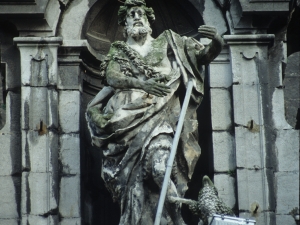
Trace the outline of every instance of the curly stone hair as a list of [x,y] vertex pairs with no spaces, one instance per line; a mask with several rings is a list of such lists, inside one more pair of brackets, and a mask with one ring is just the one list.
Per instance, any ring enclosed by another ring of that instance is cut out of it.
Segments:
[[152,23],[155,21],[155,17],[153,9],[150,7],[146,7],[146,4],[144,0],[126,0],[124,4],[124,6],[120,6],[120,8],[118,12],[118,24],[124,26],[126,21],[127,12],[131,7],[138,6],[144,9],[145,12],[149,22]]

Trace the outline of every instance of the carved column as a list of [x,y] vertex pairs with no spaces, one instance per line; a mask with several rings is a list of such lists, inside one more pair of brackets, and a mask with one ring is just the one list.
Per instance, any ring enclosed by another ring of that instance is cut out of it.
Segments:
[[59,125],[58,120],[58,93],[56,89],[57,83],[57,51],[58,47],[62,42],[61,38],[18,37],[13,39],[20,51],[21,59],[21,121],[22,143],[22,165],[21,204],[22,224],[34,224],[45,225],[58,223],[58,132]]
[[275,224],[274,217],[275,204],[274,200],[273,169],[268,158],[272,155],[270,146],[265,140],[269,140],[268,127],[271,124],[266,120],[269,112],[268,108],[268,104],[272,104],[268,98],[268,85],[269,81],[268,66],[268,45],[274,40],[274,35],[263,35],[227,35],[224,37],[230,49],[233,84],[232,89],[234,123],[236,164],[237,168],[237,188],[239,216],[246,218],[255,217],[258,225],[261,224],[267,225]]

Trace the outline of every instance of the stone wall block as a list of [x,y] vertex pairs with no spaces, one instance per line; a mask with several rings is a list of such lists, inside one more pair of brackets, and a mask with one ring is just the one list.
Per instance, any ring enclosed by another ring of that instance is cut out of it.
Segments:
[[19,47],[20,51],[21,59],[21,82],[23,86],[30,86],[31,82],[31,63],[33,56],[37,55],[38,51],[38,46],[36,45],[32,46],[25,46]]
[[299,208],[299,171],[295,172],[279,172],[275,173],[275,185],[277,204],[276,210],[276,214],[289,214],[291,211],[297,207]]
[[268,199],[269,193],[267,189],[268,181],[266,175],[272,173],[272,171],[266,170],[254,170],[242,169],[238,169],[237,172],[238,184],[239,182],[238,191],[238,196],[239,210],[243,211],[244,210],[250,210],[251,204],[255,202],[259,203],[259,210],[272,210],[273,206],[270,204]]
[[[273,212],[261,212],[261,211],[255,216],[249,212],[243,212],[239,213],[239,217],[242,218],[248,219],[248,218],[252,219],[256,221],[256,225],[267,225],[265,224],[275,225],[275,213]],[[281,224],[282,225],[286,223]]]
[[274,127],[279,130],[280,129],[289,129],[293,128],[288,124],[285,117],[284,97],[284,93],[283,89],[281,89],[275,88],[272,98],[272,116],[274,124]]
[[256,85],[233,85],[233,90],[234,100],[233,104],[234,110],[234,120],[236,124],[244,126],[251,126],[252,122],[254,127],[254,125],[261,125],[260,106],[260,91],[258,86]]
[[33,215],[44,215],[51,212],[57,208],[57,191],[56,185],[57,187],[57,181],[52,173],[32,173],[32,172],[28,174],[27,179],[25,178],[24,184],[26,188],[23,192],[25,192],[25,200],[22,195],[22,201],[26,201],[23,203],[27,205],[22,204],[22,208],[27,207],[26,212]]
[[80,92],[78,91],[60,91],[59,94],[59,121],[62,132],[67,133],[75,132],[79,132],[79,128],[80,122],[79,124],[80,118]]
[[[58,82],[58,89],[73,89],[77,90],[81,89],[81,81],[79,64],[80,60],[75,60],[74,58],[73,62],[65,63],[60,63],[59,67]],[[73,64],[71,63],[75,63],[75,65]]]
[[261,145],[260,141],[261,137],[261,134],[259,130],[257,130],[253,132],[246,128],[242,127],[237,127],[235,128],[236,150],[236,163],[237,167],[253,169],[262,169],[264,166],[261,161],[262,154],[261,151]]
[[277,132],[277,136],[275,144],[276,148],[278,164],[278,171],[282,171],[280,172],[287,171],[299,171],[299,131],[297,130],[280,130]]
[[22,128],[24,129],[28,129],[35,130],[39,129],[41,120],[44,124],[49,124],[48,115],[48,106],[47,102],[48,92],[47,88],[22,87]]
[[0,141],[1,145],[0,150],[1,148],[0,161],[0,176],[3,175],[10,175],[18,173],[22,172],[21,171],[21,156],[20,152],[21,146],[20,140],[21,138],[21,134],[17,132],[7,133],[5,132],[1,133],[0,131]]
[[21,119],[22,123],[22,129],[26,129],[37,130],[44,126],[47,128],[51,127],[52,128],[58,128],[58,116],[57,107],[58,103],[57,96],[57,92],[53,89],[48,90],[46,87],[22,87],[22,109],[21,107],[22,115]]
[[4,127],[0,131],[1,154],[0,157],[0,175],[9,175],[19,173],[21,172],[21,144],[20,121],[20,94],[12,93],[14,92],[8,91],[6,99],[6,121]]
[[235,178],[226,174],[216,174],[214,177],[214,182],[215,186],[218,190],[219,197],[223,200],[226,205],[232,208],[234,208],[236,204],[235,191]]
[[39,135],[38,131],[33,131],[29,130],[27,134],[27,139],[25,142],[25,149],[28,142],[28,151],[26,148],[24,152],[25,156],[22,160],[28,161],[27,156],[29,159],[31,172],[43,172],[56,171],[57,169],[58,141],[57,133],[49,132],[43,135]]
[[215,172],[227,172],[231,170],[235,170],[236,166],[236,162],[234,146],[234,141],[232,135],[228,132],[213,132],[213,140],[214,168]]
[[65,134],[67,135],[62,135],[60,138],[60,151],[59,158],[62,166],[63,174],[80,174],[80,143],[79,134],[71,134],[69,135]]
[[0,224],[5,225],[19,225],[19,219],[0,219]]
[[[59,38],[53,38],[55,44],[48,44],[50,43],[45,44],[47,41],[43,38],[39,38],[33,37],[35,38],[27,38],[28,44],[17,44],[20,50],[21,58],[21,75],[22,73],[21,81],[23,86],[38,86],[40,87],[50,85],[57,85],[57,47],[62,40]],[[18,42],[17,38],[14,39]],[[48,41],[51,41],[50,38]]]
[[231,99],[229,91],[227,90],[213,88],[213,89],[210,90],[211,97],[211,101],[212,127],[213,130],[228,130],[230,129],[232,124],[231,115]]
[[48,124],[45,125],[49,128],[56,129],[58,128],[58,94],[56,90],[52,89],[51,89],[49,90],[48,91],[48,98],[47,100],[49,112],[48,120]]
[[14,132],[20,132],[20,110],[21,100],[21,96],[19,93],[15,93],[11,91],[8,91],[6,98],[6,124],[4,128],[2,129],[3,131]]
[[63,218],[61,222],[60,221],[60,225],[81,225],[81,219],[79,218]]
[[231,65],[228,63],[224,63],[211,63],[209,69],[210,67],[210,87],[219,88],[229,88],[232,84],[232,78]]
[[252,46],[240,46],[242,47],[236,46],[231,46],[231,55],[233,59],[232,61],[233,83],[236,83],[244,85],[256,85],[259,83],[257,65],[257,61],[259,61],[261,56],[262,57],[263,57],[261,53],[262,52],[259,48]]
[[60,187],[60,192],[59,209],[60,215],[65,218],[69,218],[80,217],[80,177],[81,176],[77,175],[75,176],[67,177],[63,177],[61,178]]
[[276,215],[276,225],[297,225],[296,221],[293,217],[292,215]]
[[0,218],[3,219],[7,219],[18,218],[18,205],[16,197],[16,189],[15,184],[12,177],[10,176],[0,176],[0,207]]
[[51,215],[46,217],[33,215],[28,215],[30,216],[23,217],[22,220],[22,225],[55,225],[59,224],[59,221],[58,216],[55,215]]

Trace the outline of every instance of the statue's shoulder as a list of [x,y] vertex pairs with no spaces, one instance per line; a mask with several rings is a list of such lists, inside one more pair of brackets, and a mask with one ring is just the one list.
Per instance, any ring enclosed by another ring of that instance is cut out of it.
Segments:
[[112,55],[118,53],[116,54],[120,54],[122,51],[127,45],[124,41],[116,41],[112,43],[109,50],[108,55]]

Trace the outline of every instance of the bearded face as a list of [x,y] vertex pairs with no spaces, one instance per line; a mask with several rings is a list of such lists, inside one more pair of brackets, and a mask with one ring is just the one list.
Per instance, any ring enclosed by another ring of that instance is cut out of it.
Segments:
[[152,32],[152,28],[151,30],[150,25],[143,9],[144,8],[138,7],[133,7],[128,10],[126,20],[126,25],[124,29],[124,35],[127,39],[128,36],[134,37],[133,38],[146,36],[149,32],[150,35]]

